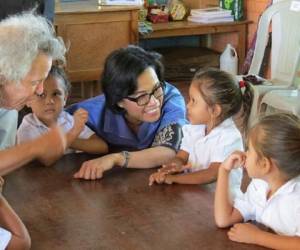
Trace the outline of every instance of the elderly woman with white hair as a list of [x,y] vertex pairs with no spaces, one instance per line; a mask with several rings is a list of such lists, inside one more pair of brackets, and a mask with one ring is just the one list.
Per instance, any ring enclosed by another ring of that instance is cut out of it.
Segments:
[[[66,50],[64,44],[61,39],[55,37],[54,29],[45,18],[28,13],[12,16],[0,22],[0,105],[3,116],[0,115],[0,124],[8,127],[5,120],[8,116],[12,122],[16,119],[15,114],[7,110],[20,110],[23,106],[34,98],[35,94],[39,94],[43,92],[43,83],[51,67],[53,60],[60,62],[65,62],[64,54]],[[16,146],[0,150],[0,175],[5,174],[25,164],[34,159],[38,159],[46,164],[50,164],[57,154],[62,154],[65,149],[65,139],[59,128],[54,126],[48,133],[35,140]],[[30,248],[30,238],[24,225],[0,193],[0,249],[26,249]],[[0,142],[5,139],[5,133],[0,134]],[[2,180],[0,180],[0,188],[2,185]],[[11,138],[14,134],[12,131],[12,136],[7,136]]]

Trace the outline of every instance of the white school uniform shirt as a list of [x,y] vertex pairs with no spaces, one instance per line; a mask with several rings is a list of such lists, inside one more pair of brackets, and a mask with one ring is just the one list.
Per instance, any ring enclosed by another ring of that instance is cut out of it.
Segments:
[[5,250],[7,248],[8,244],[11,239],[11,235],[12,236],[10,232],[0,227],[0,250]]
[[240,212],[243,217],[244,221],[254,220],[270,228],[278,234],[289,236],[300,236],[300,176],[289,181],[282,186],[267,200],[267,196],[269,189],[268,183],[259,179],[253,179],[249,185],[245,194],[241,197],[236,198],[234,202],[234,207]]
[[[23,117],[22,122],[19,127],[17,133],[17,143],[19,144],[23,142],[31,140],[37,138],[43,134],[49,131],[49,128],[38,119],[35,114],[31,113]],[[57,125],[60,126],[63,132],[66,133],[72,128],[74,124],[74,117],[65,111],[62,111],[59,116],[57,121]],[[85,126],[83,130],[80,134],[78,138],[82,139],[86,139],[95,133],[91,129],[86,126]],[[71,149],[67,149],[64,154],[72,153],[76,152],[74,151],[76,150]]]
[[[181,147],[180,149],[185,151],[189,153],[188,162],[192,165],[191,172],[207,169],[211,163],[216,162],[222,163],[230,154],[237,150],[243,151],[243,142],[241,134],[237,128],[232,118],[228,118],[216,127],[207,135],[205,135],[205,125],[187,125],[183,126],[183,137]],[[230,174],[230,184],[231,190],[233,195],[237,195],[240,191],[240,187],[242,176],[242,169],[234,169]]]

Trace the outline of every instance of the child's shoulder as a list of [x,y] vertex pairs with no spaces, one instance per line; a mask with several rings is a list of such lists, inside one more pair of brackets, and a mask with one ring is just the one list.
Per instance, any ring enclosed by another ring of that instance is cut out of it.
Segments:
[[[297,202],[300,207],[300,178],[299,176],[295,178],[294,178],[286,183],[287,184],[283,185],[279,191],[280,194],[282,194],[283,199],[293,201],[293,200],[297,201]],[[292,203],[287,203],[290,204]]]
[[218,127],[222,129],[223,130],[237,130],[238,132],[238,129],[232,117],[228,117],[230,118],[225,119],[223,122],[218,125]]
[[28,113],[30,114],[27,114],[23,117],[21,122],[19,128],[25,127],[29,127],[36,126],[39,122],[39,121],[33,113]]
[[200,137],[205,136],[205,125],[199,125],[185,124],[182,128],[184,136],[191,136],[196,137],[200,136],[202,136]]
[[229,118],[225,120],[218,126],[218,130],[219,132],[220,138],[225,139],[242,139],[242,136],[239,130],[234,122],[232,118]]

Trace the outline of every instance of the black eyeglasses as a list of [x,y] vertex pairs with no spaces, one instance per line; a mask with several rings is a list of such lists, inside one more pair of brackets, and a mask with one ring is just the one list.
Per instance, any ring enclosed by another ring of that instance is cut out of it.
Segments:
[[153,92],[149,93],[143,94],[139,96],[134,98],[135,97],[124,97],[129,100],[138,103],[136,104],[140,106],[144,106],[146,105],[150,102],[151,96],[153,96],[157,99],[163,96],[164,92],[163,87],[163,83],[161,82],[151,91]]

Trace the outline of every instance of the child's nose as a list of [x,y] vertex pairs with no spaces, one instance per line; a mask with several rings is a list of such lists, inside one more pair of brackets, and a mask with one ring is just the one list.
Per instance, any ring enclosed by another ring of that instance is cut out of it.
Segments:
[[43,82],[39,83],[36,87],[35,92],[37,95],[41,95],[43,92]]
[[54,99],[50,96],[49,95],[46,99],[46,103],[49,104],[50,104],[54,103]]

